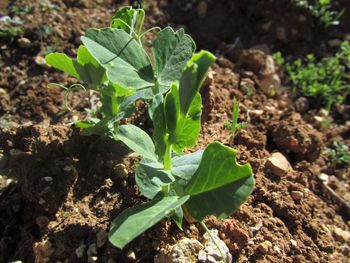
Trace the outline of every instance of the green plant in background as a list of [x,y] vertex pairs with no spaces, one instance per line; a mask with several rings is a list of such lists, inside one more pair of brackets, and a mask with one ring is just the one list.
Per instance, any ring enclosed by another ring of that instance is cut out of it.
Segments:
[[[62,53],[53,53],[46,56],[46,62],[52,66],[84,82],[83,89],[92,90],[99,94],[102,106],[86,120],[77,122],[76,126],[82,129],[82,134],[87,135],[95,134],[113,137],[121,119],[133,113],[135,101],[139,99],[152,99],[154,94],[167,92],[174,81],[179,79],[187,61],[191,58],[195,48],[195,44],[190,36],[184,33],[183,29],[176,31],[169,27],[162,30],[155,28],[142,32],[145,15],[144,10],[125,7],[118,10],[111,23],[111,27],[100,29],[89,29],[82,38],[83,45],[79,47],[76,60]],[[149,56],[142,44],[142,37],[148,32],[155,29],[160,30],[157,34],[152,48],[153,61]]]
[[350,93],[350,77],[349,73],[350,65],[350,46],[348,42],[343,42],[339,50],[336,54],[321,61],[317,60],[313,54],[308,54],[304,60],[298,59],[292,62],[285,62],[280,52],[274,55],[274,57],[278,62],[284,65],[290,81],[293,87],[293,94],[297,96],[304,96],[315,102],[319,103],[329,111],[334,104],[343,103]]
[[[122,125],[118,127],[117,137],[134,151],[142,156],[142,160],[136,171],[136,182],[143,195],[152,201],[128,209],[118,215],[111,225],[109,236],[110,242],[121,249],[136,237],[166,217],[170,217],[181,229],[183,216],[197,220],[206,228],[202,220],[209,215],[214,215],[220,218],[225,218],[235,211],[247,198],[251,194],[254,184],[254,180],[252,170],[249,164],[241,165],[236,163],[236,151],[220,143],[216,142],[209,144],[204,151],[200,150],[190,154],[183,154],[182,151],[196,144],[200,130],[201,98],[199,91],[208,70],[216,58],[206,50],[193,55],[178,80],[172,83],[170,91],[164,96],[160,93],[154,96],[149,112],[154,125],[153,141],[144,131],[134,125]],[[164,53],[156,62],[157,68],[166,63],[168,54]],[[163,38],[162,47],[169,45],[170,38]]]
[[23,26],[24,25],[24,21],[18,18],[14,19],[11,18],[7,16],[4,16],[0,18],[0,40],[6,40],[10,42],[11,42],[16,38],[20,36],[24,33],[24,29]]
[[328,152],[331,159],[335,164],[340,165],[350,165],[350,153],[349,148],[344,142],[340,141],[334,141],[332,147],[328,149]]
[[225,126],[228,130],[231,136],[231,139],[233,143],[235,137],[240,131],[241,130],[246,128],[247,127],[247,123],[245,122],[238,122],[239,108],[239,101],[237,101],[234,97],[233,105],[232,116],[232,120],[230,121],[226,121],[224,124]]
[[294,4],[297,6],[306,10],[314,17],[318,19],[320,23],[326,27],[337,25],[339,25],[339,19],[343,14],[345,10],[344,8],[341,12],[340,12],[332,10],[332,0],[313,0],[311,4],[309,0],[293,0]]
[[25,14],[32,13],[35,8],[35,6],[34,4],[22,5],[11,4],[8,10],[11,15],[20,16]]

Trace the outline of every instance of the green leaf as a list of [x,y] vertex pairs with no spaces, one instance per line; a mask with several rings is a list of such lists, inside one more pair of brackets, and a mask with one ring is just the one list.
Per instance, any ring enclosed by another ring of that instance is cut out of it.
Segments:
[[49,54],[45,57],[46,63],[52,66],[57,69],[61,70],[70,75],[86,83],[90,86],[95,89],[105,81],[105,70],[97,62],[91,55],[85,46],[81,45],[78,50],[77,56],[77,60],[73,59],[62,53],[53,53]]
[[189,109],[195,96],[198,92],[200,90],[198,90],[196,85],[197,79],[197,65],[193,64],[190,66],[186,67],[181,77],[179,84],[179,94],[180,110],[182,115],[186,116]]
[[82,41],[99,64],[106,69],[106,73],[109,80],[126,89],[140,89],[154,86],[154,80],[153,71],[149,57],[140,44],[133,38],[123,30],[119,29],[105,28],[107,29],[89,29],[86,33],[86,35],[82,37]]
[[148,134],[141,129],[133,125],[127,124],[129,125],[122,125],[118,127],[116,137],[118,139],[125,143],[129,148],[146,159],[157,161],[157,158],[155,152],[155,148],[151,138],[150,138]]
[[169,171],[165,171],[162,164],[158,162],[150,162],[143,160],[140,164],[136,171],[136,181],[137,185],[144,196],[150,199],[152,199],[161,191],[163,186],[168,185],[175,180]]
[[[181,115],[177,120],[175,129],[170,131],[169,141],[171,142],[176,152],[181,152],[183,149],[192,147],[196,144],[200,130],[201,126],[201,94],[197,93],[190,107],[186,116]],[[176,108],[180,108],[179,104]]]
[[181,206],[180,206],[176,208],[174,212],[171,216],[171,218],[175,223],[178,227],[179,229],[184,230],[182,229],[183,217],[183,210]]
[[131,115],[136,111],[135,102],[141,98],[140,95],[140,93],[136,92],[136,93],[130,96],[126,96],[123,101],[120,105],[119,110],[120,112],[124,112],[125,116],[125,117],[129,117]]
[[125,31],[130,34],[131,33],[130,29],[134,30],[138,34],[140,34],[142,30],[144,19],[145,14],[143,9],[134,9],[130,6],[126,6],[119,9],[113,17],[112,19],[111,26],[112,28],[116,28],[121,29]]
[[181,154],[177,155],[172,158],[172,166],[171,173],[176,176],[180,178],[184,179],[188,182],[195,173],[201,161],[203,152],[204,151],[200,150],[193,153],[187,154]]
[[[117,126],[118,128],[118,123],[124,116],[124,112],[119,113],[113,117],[108,117],[110,116],[105,117],[101,120],[94,118],[90,118],[86,121],[78,122],[76,124],[77,127],[82,128],[80,134],[85,136],[98,135],[105,135],[111,137],[109,138],[114,138],[115,136]],[[92,125],[88,125],[89,121]]]
[[168,196],[170,197],[157,198],[148,203],[136,206],[128,209],[119,214],[117,218],[113,220],[110,230],[109,235],[109,239],[112,244],[121,249],[135,238],[164,218],[172,214],[176,208],[180,207],[183,204],[188,200],[189,196],[178,197],[176,196]]
[[174,82],[170,91],[166,96],[165,99],[164,110],[165,108],[165,118],[168,132],[171,134],[174,134],[177,127],[177,123],[179,118],[179,100],[177,84],[178,83]]
[[80,74],[78,72],[74,63],[74,60],[63,53],[59,53],[55,52],[51,53],[44,57],[47,64],[52,66],[57,69],[61,70],[69,75],[81,80]]
[[214,55],[207,51],[201,51],[198,53],[193,55],[191,59],[187,64],[187,66],[184,71],[181,77],[179,87],[179,92],[181,108],[181,114],[186,115],[189,108],[195,96],[199,91],[202,84],[205,79],[207,72],[209,68],[214,62],[216,58]]
[[164,111],[163,95],[161,94],[157,94],[157,95],[153,97],[152,105],[151,106],[149,112],[149,114],[153,122],[154,127],[153,138],[155,146],[156,152],[156,153],[161,161],[166,151],[166,140],[165,142],[166,125]]
[[171,86],[173,82],[180,79],[183,69],[186,65],[187,61],[189,61],[195,49],[195,44],[191,37],[185,33],[183,29],[174,32],[172,28],[168,27],[157,33],[157,35],[152,48],[155,60],[157,80],[160,86],[159,88],[159,92],[162,93],[166,92]]
[[247,199],[252,192],[255,182],[253,176],[248,176],[216,189],[196,195],[192,196],[186,203],[185,208],[189,213],[192,217],[201,222],[206,216],[213,215],[219,218],[225,218],[229,216],[239,208]]
[[197,74],[196,79],[197,81],[196,86],[198,92],[205,79],[207,74],[208,69],[212,66],[216,59],[216,57],[211,53],[210,52],[201,50],[200,52],[193,55],[189,63],[193,63],[197,65]]
[[253,172],[249,164],[242,165],[236,164],[236,151],[215,141],[209,145],[205,150],[199,167],[185,188],[185,194],[191,195],[190,199],[186,204],[187,211],[196,219],[200,221],[207,215],[214,215],[220,217],[226,217],[236,210],[246,199],[252,192],[254,184]]

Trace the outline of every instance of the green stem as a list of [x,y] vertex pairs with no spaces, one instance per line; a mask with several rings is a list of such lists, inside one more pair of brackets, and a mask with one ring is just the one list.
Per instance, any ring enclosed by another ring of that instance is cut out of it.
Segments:
[[223,259],[224,263],[228,263],[226,259],[225,253],[222,251],[219,245],[214,237],[208,228],[203,221],[200,221],[200,223],[203,228],[208,234],[213,243],[215,244],[221,255]]
[[167,170],[171,170],[172,166],[171,161],[171,150],[172,146],[170,142],[168,140],[168,136],[166,136],[166,150],[164,155],[163,160],[164,169]]

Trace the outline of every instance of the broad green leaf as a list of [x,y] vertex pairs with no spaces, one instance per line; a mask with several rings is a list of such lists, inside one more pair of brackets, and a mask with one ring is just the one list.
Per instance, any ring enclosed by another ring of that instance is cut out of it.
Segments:
[[207,215],[214,215],[221,218],[226,217],[236,210],[247,198],[253,190],[254,184],[253,172],[249,164],[242,165],[236,164],[236,151],[220,143],[216,142],[210,144],[204,151],[199,167],[185,188],[185,194],[191,195],[190,199],[186,204],[186,210],[196,219],[200,221]]
[[181,77],[179,87],[179,92],[181,108],[181,113],[186,115],[189,108],[195,96],[200,89],[202,84],[205,79],[207,72],[209,68],[214,62],[216,58],[214,55],[207,51],[201,51],[198,53],[193,55],[191,59],[188,63]]
[[86,83],[90,86],[95,89],[105,81],[105,71],[90,54],[86,47],[81,45],[78,50],[77,59],[73,59],[62,53],[53,53],[49,54],[45,57],[46,63],[52,66],[57,69],[61,70],[70,75]]
[[197,81],[197,65],[195,64],[191,64],[191,65],[186,67],[181,77],[179,84],[179,94],[180,110],[182,115],[186,116],[188,111],[195,96],[198,92],[199,91],[196,85]]
[[153,97],[152,105],[151,106],[149,111],[149,115],[152,117],[154,127],[153,138],[155,146],[156,152],[156,153],[161,161],[166,151],[166,144],[165,137],[166,129],[166,125],[164,113],[164,109],[163,96],[162,94],[157,94],[157,95]]
[[197,65],[197,74],[196,78],[197,82],[196,87],[198,92],[206,77],[208,69],[209,71],[210,66],[212,66],[216,59],[216,57],[211,53],[210,52],[201,50],[200,52],[193,55],[189,63],[191,64],[192,63]]
[[119,29],[106,28],[104,29],[89,29],[86,33],[86,35],[82,37],[82,41],[94,58],[98,61],[100,65],[106,69],[106,73],[109,80],[126,89],[140,89],[154,86],[154,80],[153,71],[150,60],[147,54],[139,43],[123,30]]
[[118,139],[125,143],[130,149],[139,154],[144,158],[147,159],[156,161],[157,159],[155,152],[155,148],[151,138],[150,138],[148,134],[141,129],[133,125],[129,124],[127,125],[122,125],[118,127],[116,137]]
[[99,63],[95,60],[93,56],[91,55],[86,47],[82,45],[80,45],[77,52],[77,59],[78,63],[84,66],[85,65],[89,65],[89,64],[94,66],[97,67],[95,68],[100,67]]
[[196,144],[200,130],[201,126],[201,94],[197,93],[190,107],[186,116],[180,115],[180,118],[178,118],[176,128],[173,132],[170,133],[169,140],[173,145],[175,152],[181,152],[183,149],[192,147]]
[[145,197],[152,199],[161,191],[163,186],[168,185],[175,180],[169,171],[165,171],[162,164],[158,162],[150,162],[143,160],[138,167],[136,171],[136,182],[140,190]]
[[219,218],[225,218],[229,216],[238,209],[239,209],[240,205],[244,203],[252,192],[254,185],[254,179],[252,175],[242,178],[226,185],[207,192],[192,196],[185,204],[185,208],[189,213],[192,217],[201,222],[206,216],[213,215]]
[[200,164],[203,152],[204,151],[200,150],[193,153],[187,154],[181,154],[177,155],[172,158],[172,166],[171,173],[176,176],[180,178],[184,179],[188,182],[195,173],[198,168],[199,164]]
[[183,29],[174,32],[172,28],[168,27],[157,33],[157,35],[152,48],[155,60],[157,80],[160,86],[159,88],[159,92],[163,93],[167,91],[171,86],[173,82],[180,79],[183,69],[186,65],[187,61],[190,60],[195,49],[195,45],[193,40],[189,35],[185,34]]
[[249,164],[241,165],[236,162],[236,154],[237,154],[235,150],[220,143],[214,142],[209,145],[204,151],[200,165],[196,172],[192,178],[189,182],[186,188],[186,193],[192,195],[196,195],[201,193],[210,191],[238,180],[242,178],[248,177],[252,175],[252,170]]
[[176,196],[168,196],[170,197],[156,198],[148,203],[136,206],[128,209],[119,214],[117,218],[113,220],[110,230],[109,235],[109,239],[112,244],[121,249],[135,238],[164,218],[172,214],[174,211],[188,200],[189,196],[178,197]]
[[76,67],[74,63],[74,60],[63,53],[59,53],[55,52],[49,54],[45,56],[45,59],[46,63],[52,66],[57,69],[61,70],[69,75],[81,80],[81,76],[78,72],[79,69],[76,69]]

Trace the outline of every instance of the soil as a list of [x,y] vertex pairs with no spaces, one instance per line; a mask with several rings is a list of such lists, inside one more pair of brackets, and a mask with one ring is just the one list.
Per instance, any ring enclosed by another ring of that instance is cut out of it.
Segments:
[[[207,226],[219,229],[220,235],[229,248],[235,262],[350,262],[350,212],[346,203],[350,204],[350,167],[336,165],[330,159],[325,147],[330,147],[333,140],[341,140],[350,145],[349,105],[338,105],[332,116],[333,120],[326,128],[320,121],[322,111],[313,105],[301,111],[298,100],[290,95],[288,84],[272,95],[263,88],[263,78],[277,73],[284,80],[283,70],[277,67],[275,72],[270,72],[267,58],[270,53],[280,51],[293,58],[312,52],[322,57],[333,52],[335,47],[329,45],[329,39],[349,39],[350,11],[342,15],[340,27],[324,29],[316,25],[314,20],[304,12],[289,5],[272,1],[260,1],[255,8],[249,10],[243,1],[160,1],[148,0],[147,5],[147,26],[171,24],[176,27],[184,26],[194,37],[199,48],[206,48],[217,54],[218,59],[201,91],[203,101],[202,128],[197,146],[189,151],[203,149],[210,142],[219,141],[236,148],[239,163],[251,163],[255,176],[256,184],[253,194],[230,218],[221,221],[213,217],[207,218]],[[84,137],[72,126],[72,122],[85,116],[85,109],[94,106],[94,95],[80,91],[71,92],[68,99],[71,110],[65,107],[63,90],[57,87],[47,88],[48,83],[60,83],[66,86],[73,84],[75,80],[42,64],[40,60],[48,50],[53,48],[74,55],[80,42],[79,37],[87,28],[107,26],[115,8],[122,5],[121,1],[94,0],[90,1],[51,0],[56,8],[43,8],[38,0],[19,0],[0,4],[0,13],[25,20],[23,34],[0,44],[0,121],[0,148],[5,157],[0,160],[1,177],[0,184],[0,262],[19,260],[26,262],[151,262],[159,250],[166,245],[175,243],[184,236],[201,240],[203,232],[199,225],[186,223],[182,232],[170,221],[161,222],[136,239],[121,251],[111,245],[106,237],[112,219],[125,209],[146,201],[135,185],[134,170],[139,160],[121,143],[98,137]],[[231,116],[233,97],[240,101],[240,121],[246,121],[249,126],[232,139],[224,124]],[[293,167],[282,175],[277,175],[265,163],[274,151],[282,153]],[[151,129],[144,104],[139,105],[142,114],[138,118],[145,129]],[[30,11],[16,11],[10,6],[33,7]],[[335,1],[337,7],[350,7],[348,1]],[[29,39],[31,43],[25,47],[19,44],[22,37]],[[329,174],[328,185],[319,178],[321,174]],[[207,2],[205,11],[202,2]]]

